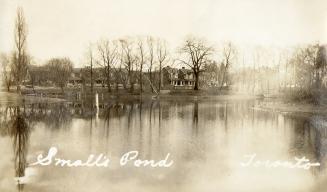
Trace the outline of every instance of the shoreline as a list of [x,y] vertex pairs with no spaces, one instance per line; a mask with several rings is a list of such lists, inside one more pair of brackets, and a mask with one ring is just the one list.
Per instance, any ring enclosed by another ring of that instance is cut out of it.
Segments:
[[[136,93],[130,93],[125,91],[113,92],[109,93],[105,90],[101,89],[98,96],[110,100],[158,100],[162,99],[168,101],[174,100],[181,101],[199,101],[203,102],[218,101],[232,101],[251,100],[256,101],[253,107],[255,110],[270,111],[272,112],[289,113],[301,115],[312,115],[316,114],[321,115],[327,115],[327,104],[316,105],[306,102],[286,101],[279,97],[275,98],[263,97],[259,96],[235,93],[231,93],[226,91],[222,91],[221,94],[210,94],[205,90],[193,91],[195,90],[185,90],[172,92],[165,92],[158,95],[150,92],[146,92],[142,94]],[[75,95],[77,93],[76,89],[66,89],[64,95],[53,95],[53,90],[59,93],[60,89],[40,89],[36,90],[37,95],[26,94],[26,90],[24,90],[22,95],[12,92],[6,92],[2,90],[1,92],[6,103],[16,105],[18,104],[47,103],[70,102],[76,100]],[[87,93],[84,98],[92,98],[92,94]],[[45,96],[39,96],[43,94]]]
[[316,105],[304,102],[290,102],[292,101],[287,102],[282,100],[275,100],[273,99],[269,101],[264,101],[259,103],[254,106],[254,109],[259,110],[266,111],[277,112],[285,114],[302,115],[300,116],[313,115],[327,115],[327,108],[326,104],[324,104]]

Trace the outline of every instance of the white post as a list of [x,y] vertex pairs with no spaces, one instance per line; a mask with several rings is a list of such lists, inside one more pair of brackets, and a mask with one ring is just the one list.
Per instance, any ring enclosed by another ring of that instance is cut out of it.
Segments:
[[97,110],[99,109],[99,104],[98,97],[98,93],[96,92],[95,98],[95,102]]
[[98,94],[96,91],[95,98],[96,112],[96,121],[98,119],[99,109],[99,101]]

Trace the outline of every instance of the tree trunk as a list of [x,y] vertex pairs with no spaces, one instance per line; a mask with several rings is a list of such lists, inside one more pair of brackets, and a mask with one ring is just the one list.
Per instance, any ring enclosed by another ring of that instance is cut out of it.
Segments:
[[140,93],[144,92],[143,91],[143,78],[142,69],[141,67],[140,78],[140,83],[139,81],[140,87]]
[[[152,75],[152,71],[153,70],[149,69],[149,79],[150,83],[154,83]],[[151,88],[151,92],[154,93],[154,90],[152,86],[150,86]]]
[[161,89],[162,79],[162,70],[161,65],[160,63],[159,76],[159,84],[158,88],[160,89],[158,89],[160,94]]
[[134,91],[134,76],[131,71],[129,71],[129,75],[128,80],[130,87],[130,93],[133,93]]
[[194,90],[199,90],[199,73],[197,73],[199,72],[195,73],[195,83]]
[[111,91],[110,80],[110,68],[108,67],[110,67],[108,63],[107,70],[107,79],[108,93],[112,92]]
[[131,82],[130,87],[130,93],[133,93],[134,91],[134,82]]
[[321,86],[320,74],[318,70],[317,69],[316,76],[316,88],[320,88]]
[[221,91],[224,85],[226,77],[227,69],[227,65],[224,69],[222,76],[221,84],[220,87],[220,91]]
[[21,94],[21,87],[19,83],[17,86],[17,93],[20,94]]
[[5,84],[8,92],[10,92],[10,90],[11,82],[7,80],[6,80]]
[[109,77],[107,79],[107,87],[108,89],[107,90],[109,94],[111,91],[111,87]]
[[127,84],[126,83],[127,79],[126,81],[122,81],[124,89],[125,90],[127,90]]
[[119,83],[120,82],[116,81],[116,92],[118,92],[119,88]]

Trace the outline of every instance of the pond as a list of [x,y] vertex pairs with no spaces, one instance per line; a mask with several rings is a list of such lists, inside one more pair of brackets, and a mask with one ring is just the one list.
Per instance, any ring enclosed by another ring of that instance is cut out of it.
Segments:
[[[237,192],[241,191],[258,192],[280,191],[285,192],[306,192],[325,191],[326,185],[327,139],[325,117],[316,115],[298,115],[258,110],[253,107],[261,100],[202,100],[166,99],[127,100],[113,99],[93,108],[88,102],[28,103],[2,102],[0,109],[0,153],[0,191],[45,191],[49,192],[60,191],[78,192],[100,191],[147,191],[151,192],[162,191],[197,192],[210,191]],[[86,161],[91,154],[95,156],[102,154],[111,161],[107,167],[86,166],[72,167],[52,164],[45,166],[31,164],[37,161],[37,156],[42,153],[45,158],[51,146],[57,148],[56,158]],[[136,166],[132,160],[122,167],[120,163],[122,156],[131,151],[137,151],[139,160],[155,160],[155,162],[165,159],[173,164],[166,167]],[[309,169],[271,164],[278,162],[296,162],[295,157],[300,158],[304,157],[312,163],[319,163],[321,166],[313,166]],[[249,158],[253,156],[253,162],[249,163]]]

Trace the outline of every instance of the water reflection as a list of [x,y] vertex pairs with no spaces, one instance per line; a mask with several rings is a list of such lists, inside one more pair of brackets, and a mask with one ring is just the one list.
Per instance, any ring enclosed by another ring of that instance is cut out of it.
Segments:
[[14,157],[15,176],[17,179],[17,186],[19,191],[20,191],[24,188],[24,184],[20,182],[22,181],[21,180],[25,175],[25,170],[27,166],[27,162],[26,157],[28,149],[28,142],[30,134],[30,129],[29,125],[24,116],[25,109],[24,107],[22,112],[20,108],[21,107],[16,107],[12,108],[6,108],[5,112],[9,112],[9,114],[11,121],[9,124],[9,133],[13,143]]
[[[58,191],[65,189],[72,191],[91,191],[96,187],[101,191],[117,189],[124,191],[136,191],[141,189],[145,191],[210,191],[214,190],[223,191],[268,191],[273,186],[280,186],[277,191],[312,191],[316,184],[315,180],[326,173],[327,150],[326,121],[325,117],[317,116],[302,117],[286,114],[254,110],[253,106],[256,101],[187,101],[151,100],[112,100],[105,102],[100,98],[99,109],[94,108],[92,102],[80,101],[53,104],[33,104],[17,107],[0,106],[1,120],[1,137],[10,136],[13,147],[14,164],[16,177],[24,177],[28,162],[28,153],[34,160],[37,153],[47,151],[50,146],[58,146],[61,155],[73,159],[82,159],[90,154],[105,153],[115,162],[124,153],[131,150],[136,150],[140,152],[140,158],[149,159],[159,159],[169,152],[175,160],[174,167],[164,170],[146,170],[142,171],[130,168],[124,169],[115,164],[111,165],[110,170],[59,169],[54,167],[37,167],[37,175],[34,181],[26,185],[24,190],[29,191],[41,190]],[[313,162],[319,161],[322,166],[313,169],[309,172],[288,170],[241,169],[238,165],[243,155],[255,153],[261,158],[275,160],[291,160],[296,156],[305,156]],[[260,186],[249,185],[254,179],[260,180]],[[69,183],[72,178],[78,186],[71,186]],[[23,190],[24,184],[20,183],[17,190]],[[290,184],[285,181],[290,178],[294,179]],[[4,131],[4,127],[9,127],[9,132]],[[6,163],[0,160],[0,173],[2,164]],[[133,186],[131,188],[123,187],[128,184]]]

